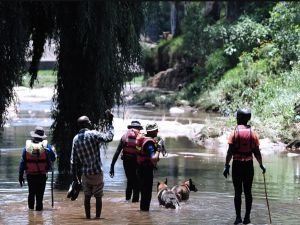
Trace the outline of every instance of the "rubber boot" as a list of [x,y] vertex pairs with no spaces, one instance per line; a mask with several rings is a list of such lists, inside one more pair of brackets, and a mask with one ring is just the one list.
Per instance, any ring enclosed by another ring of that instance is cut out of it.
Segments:
[[84,204],[85,210],[86,218],[89,219],[91,218],[90,213],[90,201],[91,197],[89,196],[85,196],[84,200]]
[[102,207],[102,197],[97,197],[96,200],[96,219],[99,219],[101,215]]

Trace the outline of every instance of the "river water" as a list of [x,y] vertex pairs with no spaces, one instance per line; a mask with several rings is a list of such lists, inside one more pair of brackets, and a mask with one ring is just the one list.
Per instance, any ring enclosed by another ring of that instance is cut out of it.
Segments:
[[[47,183],[44,199],[44,211],[40,212],[27,210],[27,197],[28,191],[26,183],[23,188],[19,187],[18,178],[18,169],[22,148],[29,137],[29,133],[37,125],[44,126],[48,130],[52,122],[49,115],[51,104],[50,99],[42,98],[39,94],[30,92],[21,102],[18,113],[9,120],[0,135],[0,224],[109,224],[113,225],[134,224],[199,224],[212,225],[233,224],[235,217],[233,202],[233,187],[231,178],[225,179],[222,174],[226,151],[225,148],[207,149],[193,143],[188,139],[190,129],[195,129],[195,123],[203,123],[216,117],[208,114],[192,113],[181,115],[172,115],[165,110],[153,111],[135,107],[130,107],[115,116],[114,124],[116,134],[113,142],[108,145],[108,150],[102,152],[105,185],[103,203],[103,208],[100,220],[88,220],[84,219],[83,197],[82,192],[76,201],[71,201],[66,198],[66,190],[54,190],[54,208],[51,207],[50,173]],[[139,119],[143,125],[150,121],[157,121],[159,128],[159,134],[165,139],[168,152],[168,156],[160,160],[158,167],[154,174],[154,180],[152,200],[149,213],[139,212],[139,204],[125,202],[124,195],[126,180],[122,165],[122,160],[118,160],[115,166],[115,177],[110,179],[108,172],[112,157],[122,134],[132,119]],[[266,178],[266,184],[271,216],[272,224],[283,224],[287,225],[298,224],[300,213],[298,209],[300,202],[299,198],[300,182],[300,164],[299,157],[277,152],[263,155],[264,163],[267,169]],[[192,192],[188,201],[181,203],[179,208],[175,210],[167,209],[159,206],[156,193],[156,182],[168,178],[168,185],[172,186],[180,182],[191,178],[198,188],[198,192]],[[257,162],[255,161],[255,174],[253,186],[253,195],[254,199],[251,220],[253,224],[270,224],[265,194],[264,180]],[[58,174],[55,170],[55,180]],[[242,214],[244,209],[243,203]]]

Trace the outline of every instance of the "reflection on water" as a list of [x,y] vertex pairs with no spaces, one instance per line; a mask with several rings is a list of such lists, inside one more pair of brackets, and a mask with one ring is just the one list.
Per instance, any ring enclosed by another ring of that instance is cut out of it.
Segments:
[[[199,224],[211,225],[224,224],[232,224],[234,220],[233,189],[231,178],[225,180],[222,174],[225,156],[224,151],[208,150],[193,144],[187,137],[166,138],[166,145],[169,153],[167,158],[161,158],[158,168],[155,172],[151,209],[149,213],[140,212],[138,204],[124,202],[124,193],[126,180],[122,165],[122,160],[118,160],[115,166],[115,178],[110,178],[108,173],[111,160],[118,143],[118,138],[110,144],[106,153],[102,155],[104,171],[105,189],[102,217],[100,221],[94,220],[88,221],[84,219],[82,192],[78,200],[73,202],[66,198],[66,190],[55,190],[55,208],[51,208],[50,176],[47,183],[44,201],[45,208],[44,212],[27,211],[27,186],[20,188],[17,180],[19,162],[21,155],[21,150],[29,133],[37,124],[27,124],[28,116],[23,118],[18,118],[18,125],[12,123],[4,129],[0,136],[0,199],[1,203],[0,214],[0,224],[80,224],[85,223],[94,224],[98,223],[103,224]],[[269,200],[273,224],[298,224],[299,213],[300,167],[299,157],[290,157],[278,154],[264,156],[264,160],[267,170],[266,177]],[[179,209],[173,210],[163,208],[158,205],[155,188],[157,180],[164,180],[167,176],[169,187],[190,178],[191,178],[198,188],[198,192],[192,192],[188,201],[181,204]],[[266,224],[269,220],[265,197],[263,177],[256,161],[255,164],[255,174],[253,188],[254,204],[253,202],[252,220],[253,224]],[[150,111],[132,110],[132,115],[140,119],[143,124],[143,119],[148,120],[153,115]],[[154,116],[160,121],[159,113],[154,112]],[[174,119],[171,115],[165,113],[165,118]],[[45,121],[50,120],[41,116],[39,121]],[[122,124],[125,130],[128,121]],[[203,116],[199,121],[204,120]]]

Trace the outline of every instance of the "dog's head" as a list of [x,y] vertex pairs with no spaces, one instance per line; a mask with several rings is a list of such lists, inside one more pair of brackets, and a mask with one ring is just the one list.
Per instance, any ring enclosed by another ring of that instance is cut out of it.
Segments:
[[157,184],[157,192],[159,192],[161,190],[168,188],[167,183],[167,177],[165,181],[159,181]]
[[192,179],[187,180],[189,181],[185,181],[185,186],[186,184],[189,188],[191,192],[192,191],[197,192],[198,190],[192,180]]

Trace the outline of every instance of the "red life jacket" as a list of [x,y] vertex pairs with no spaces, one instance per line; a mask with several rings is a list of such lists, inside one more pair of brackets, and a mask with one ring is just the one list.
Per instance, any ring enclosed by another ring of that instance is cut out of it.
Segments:
[[248,160],[252,160],[252,158],[253,138],[250,126],[238,125],[235,130],[233,140],[234,148],[233,159],[236,160],[242,160],[246,161]]
[[131,127],[122,137],[122,142],[124,147],[123,148],[123,157],[135,157],[137,153],[136,142],[137,137],[139,134],[139,130],[132,128]]
[[47,173],[49,168],[47,155],[46,150],[47,142],[45,141],[38,143],[34,143],[30,140],[26,140],[26,174],[29,175],[34,175],[45,174]]
[[144,150],[144,147],[149,143],[153,143],[156,148],[157,148],[157,144],[155,140],[153,138],[144,136],[145,135],[140,134],[137,136],[136,143],[136,147],[138,151],[137,157],[137,161],[138,165],[147,166],[153,166],[153,164],[151,158],[148,153]]

